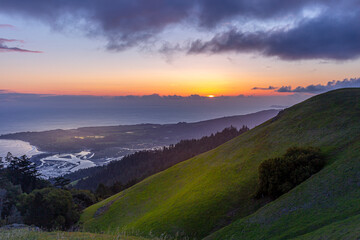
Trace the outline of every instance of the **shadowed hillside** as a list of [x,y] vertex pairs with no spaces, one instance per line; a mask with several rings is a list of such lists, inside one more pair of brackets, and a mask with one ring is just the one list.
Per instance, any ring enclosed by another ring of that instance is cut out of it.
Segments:
[[[87,231],[98,231],[122,229],[136,229],[146,235],[150,232],[160,234],[164,232],[172,234],[182,234],[193,237],[204,237],[237,219],[234,223],[212,235],[213,239],[287,239],[309,233],[317,234],[322,228],[327,232],[326,225],[342,221],[351,216],[356,220],[360,210],[359,200],[360,196],[360,161],[360,89],[342,89],[319,95],[283,111],[275,118],[213,150],[176,165],[147,179],[124,191],[86,209],[81,219]],[[287,149],[293,146],[308,146],[319,147],[328,157],[328,162],[324,169],[288,193],[262,208],[270,200],[266,199],[254,200],[253,195],[258,185],[258,166],[263,160],[284,154]]]

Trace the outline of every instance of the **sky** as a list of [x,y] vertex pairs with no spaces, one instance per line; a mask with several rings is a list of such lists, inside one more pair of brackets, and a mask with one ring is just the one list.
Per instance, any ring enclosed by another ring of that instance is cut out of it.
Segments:
[[301,0],[297,1],[275,0],[258,0],[254,1],[238,0],[84,0],[80,1],[66,0],[0,0],[0,94],[8,93],[70,95],[122,96],[132,95],[139,96],[157,94],[161,96],[190,96],[195,94],[202,96],[287,96],[295,93],[309,95],[343,87],[360,87],[360,0]]

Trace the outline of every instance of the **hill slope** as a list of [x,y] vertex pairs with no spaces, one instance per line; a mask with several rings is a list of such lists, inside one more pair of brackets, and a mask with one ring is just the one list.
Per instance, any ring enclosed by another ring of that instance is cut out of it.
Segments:
[[[311,99],[309,103],[317,104],[317,110],[331,108],[324,111],[312,114],[310,120],[318,126],[311,131],[321,133],[321,136],[313,136],[314,144],[321,146],[329,152],[330,164],[324,169],[287,194],[260,209],[250,216],[239,220],[209,237],[208,239],[307,239],[357,239],[360,235],[360,104],[360,89],[354,90],[339,90],[325,95],[329,101],[325,103],[321,103],[322,96]],[[322,122],[318,117],[324,116]],[[298,125],[304,129],[305,126]]]
[[117,182],[126,185],[130,183],[133,185],[143,179],[197,155],[209,151],[249,130],[248,128],[244,127],[238,130],[233,127],[224,129],[224,130],[213,135],[204,137],[200,139],[183,140],[176,144],[161,149],[140,151],[131,155],[126,156],[119,161],[113,161],[107,165],[98,167],[95,173],[93,168],[86,169],[64,176],[74,181],[75,180],[79,180],[74,186],[80,189],[87,189],[95,191],[100,183],[110,186]]
[[[135,229],[145,234],[149,232],[160,234],[164,232],[172,234],[181,233],[194,237],[203,237],[234,220],[250,215],[213,235],[214,240],[235,237],[242,240],[245,229],[249,234],[243,239],[260,239],[256,232],[262,236],[263,231],[252,232],[251,229],[259,230],[261,226],[269,225],[268,233],[288,231],[289,235],[284,234],[284,239],[311,231],[313,217],[321,217],[321,219],[334,215],[337,220],[341,220],[340,216],[350,211],[359,214],[360,207],[355,204],[360,197],[359,192],[359,179],[360,166],[355,164],[360,156],[360,89],[342,89],[319,95],[286,110],[273,119],[207,153],[202,154],[146,179],[133,187],[87,209],[81,217],[85,230],[96,231],[123,229]],[[251,197],[257,186],[257,168],[264,159],[281,155],[291,146],[309,146],[320,147],[329,157],[327,166],[323,170],[289,193],[253,214],[257,209],[266,204],[267,200],[255,200]],[[298,205],[304,207],[303,222],[293,223],[305,227],[300,231],[293,232],[281,224],[297,220]],[[309,218],[306,211],[313,211],[324,204],[330,212],[320,210]],[[333,214],[332,203],[347,203],[337,212]],[[270,224],[275,216],[279,220],[278,225]],[[316,187],[311,185],[312,179],[319,179]],[[327,176],[326,180],[322,181],[323,176]],[[333,174],[339,177],[332,179]],[[245,227],[244,223],[252,225]],[[320,221],[319,226],[325,225]],[[337,187],[338,191],[333,190]]]

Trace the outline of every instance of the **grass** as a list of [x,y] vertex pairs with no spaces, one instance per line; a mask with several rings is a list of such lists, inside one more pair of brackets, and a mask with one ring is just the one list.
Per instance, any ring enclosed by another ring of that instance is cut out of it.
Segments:
[[[213,150],[195,157],[157,174],[126,190],[86,209],[81,217],[84,229],[93,232],[127,230],[135,229],[145,236],[151,231],[155,236],[165,232],[171,235],[188,236],[192,238],[201,238],[213,233],[208,239],[288,239],[297,237],[319,230],[336,221],[342,221],[359,213],[360,185],[360,148],[360,89],[343,89],[319,95],[288,109],[279,116]],[[291,146],[311,146],[318,147],[328,155],[328,164],[324,169],[290,192],[268,205],[268,199],[254,200],[252,197],[257,186],[257,168],[263,160],[281,155]],[[94,216],[100,207],[103,213]],[[216,232],[215,231],[232,222],[229,226]]]
[[14,230],[0,230],[0,239],[3,240],[48,240],[106,240],[146,240],[143,238],[125,236],[120,234],[117,235],[105,234],[81,233],[83,232],[48,232],[32,231],[24,229],[18,229]]
[[[359,90],[341,90],[327,94],[328,103],[320,101],[323,95],[309,101],[315,103],[327,111],[319,114],[324,115],[325,122],[312,118],[314,123],[319,121],[317,129],[327,133],[320,138],[313,137],[322,148],[328,152],[328,163],[327,167],[290,192],[260,209],[255,213],[239,220],[208,237],[208,239],[290,239],[294,238],[301,239],[352,239],[354,224],[359,229],[360,221],[349,224],[338,227],[339,231],[331,233],[332,227],[353,217],[360,213],[360,138],[360,108],[358,104],[360,100]],[[333,112],[323,106],[331,105]],[[324,144],[324,140],[328,139],[329,143]],[[344,235],[340,238],[335,238],[340,234]],[[303,108],[301,104],[297,108]]]
[[318,239],[335,240],[340,239],[344,240],[359,239],[360,235],[360,215],[356,215],[356,216],[351,217],[344,220],[334,222],[328,225],[314,231],[295,238],[297,240],[309,240]]
[[[167,234],[162,234],[159,236],[150,236],[153,234],[149,233],[150,238],[146,238],[134,236],[130,236],[129,234],[124,232],[118,233],[105,233],[99,234],[84,232],[67,232],[55,231],[51,232],[37,231],[23,228],[25,229],[0,230],[0,239],[3,240],[66,240],[125,240],[189,240],[189,238],[177,237],[170,236]],[[137,235],[138,233],[134,231],[132,234]]]

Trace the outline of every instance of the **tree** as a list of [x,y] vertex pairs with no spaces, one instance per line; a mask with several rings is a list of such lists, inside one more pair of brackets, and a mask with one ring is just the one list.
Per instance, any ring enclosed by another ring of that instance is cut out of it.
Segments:
[[96,198],[94,194],[88,190],[83,190],[71,189],[70,192],[72,196],[74,202],[76,206],[78,212],[80,212],[86,208],[96,203]]
[[70,184],[70,179],[65,178],[61,176],[60,177],[56,177],[54,180],[54,186],[60,188],[64,188],[68,185]]
[[38,172],[34,163],[32,163],[28,157],[24,155],[25,156],[19,157],[21,158],[16,157],[12,157],[9,165],[7,169],[8,175],[8,179],[15,185],[16,185],[20,184],[23,191],[24,192],[28,193],[30,192],[37,187],[38,179],[40,175]]
[[110,188],[106,186],[102,183],[100,183],[97,188],[95,192],[96,197],[100,199],[104,199],[110,196],[111,196],[111,192]]
[[4,224],[8,224],[15,223],[21,221],[21,217],[18,211],[16,206],[19,202],[22,195],[21,187],[19,186],[15,186],[8,182],[7,184],[0,188],[0,207],[1,219],[3,220]]
[[25,196],[20,207],[21,212],[24,217],[24,222],[29,225],[33,225],[49,230],[59,229],[60,230],[65,230],[69,228],[79,220],[79,215],[77,211],[70,192],[66,190],[54,188],[45,188],[40,190],[35,190],[29,194]]
[[306,148],[292,147],[294,148],[289,148],[283,156],[266,160],[259,165],[259,187],[256,194],[256,197],[269,196],[273,198],[276,198],[292,189],[307,179],[314,174],[322,169],[325,164],[325,159],[320,150],[312,147]]

